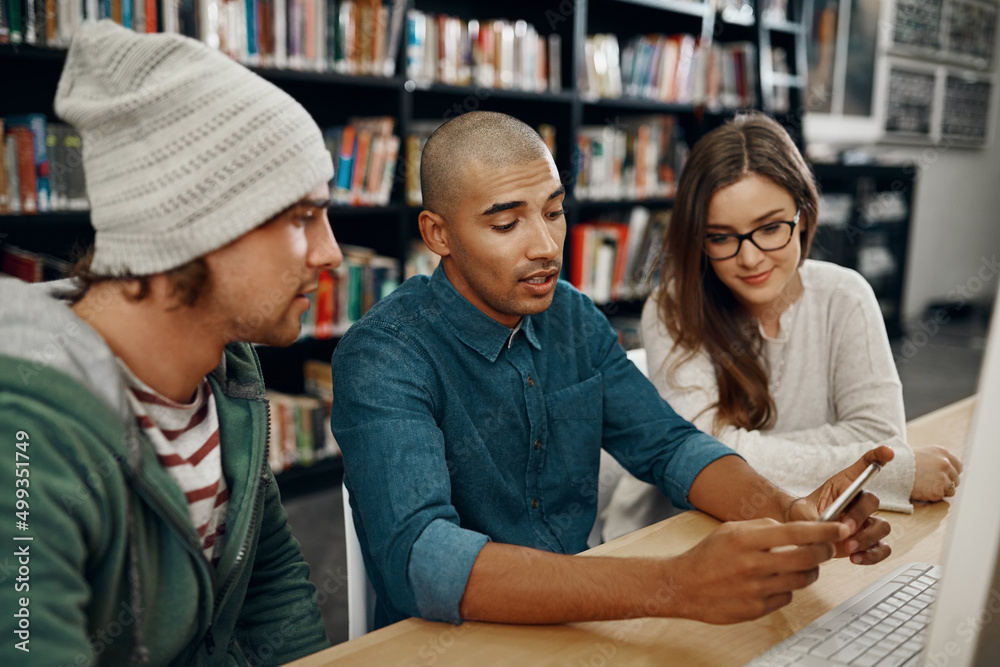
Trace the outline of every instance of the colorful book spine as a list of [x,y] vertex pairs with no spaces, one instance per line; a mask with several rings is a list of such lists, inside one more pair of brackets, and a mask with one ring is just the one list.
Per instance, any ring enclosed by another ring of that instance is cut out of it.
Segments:
[[424,60],[426,37],[427,16],[418,10],[410,10],[407,15],[407,46],[406,50],[407,62],[407,78],[422,83],[428,83],[422,79],[425,67]]
[[89,202],[86,190],[82,153],[82,140],[78,131],[72,125],[64,125],[62,134],[63,146],[62,154],[67,171],[66,186],[67,206],[68,210],[89,210]]
[[7,175],[10,212],[12,214],[17,214],[21,212],[21,205],[16,140],[8,131],[5,136],[2,157],[4,161],[5,169]]
[[10,201],[10,189],[6,161],[6,145],[4,123],[3,119],[0,119],[0,214],[8,214],[11,212]]
[[24,41],[22,9],[20,0],[9,0],[7,6],[9,13],[8,19],[9,29],[9,40],[11,44],[19,44]]
[[61,155],[60,123],[49,123],[47,129],[46,143],[49,159],[49,181],[51,210],[63,210],[65,206],[65,184],[64,161]]
[[287,43],[288,24],[287,20],[288,12],[288,6],[286,0],[273,0],[274,24],[274,45],[273,58],[274,66],[281,68],[287,66],[287,58],[288,54]]
[[46,212],[50,210],[51,192],[49,184],[49,170],[48,153],[46,144],[47,138],[46,117],[42,114],[35,113],[8,116],[7,123],[11,128],[24,127],[30,132],[32,140],[36,194],[37,211]]
[[334,274],[330,271],[322,271],[319,276],[316,297],[314,318],[315,318],[312,335],[314,338],[322,340],[331,338],[333,334],[335,291],[335,281]]
[[44,32],[45,44],[52,46],[56,45],[57,33],[57,23],[56,0],[42,0],[44,8],[44,13],[39,17],[40,23],[44,25]]
[[371,150],[372,132],[366,129],[362,129],[357,132],[357,145],[354,157],[354,161],[352,179],[350,187],[351,192],[350,199],[350,204],[356,206],[362,204],[361,195],[363,190],[368,167]]
[[157,0],[145,0],[145,33],[154,33],[158,32],[157,4]]
[[386,50],[383,68],[382,75],[388,77],[392,77],[396,70],[396,60],[402,38],[403,25],[406,14],[406,0],[394,0],[389,18],[388,32],[386,42]]
[[255,63],[259,54],[258,47],[259,42],[258,23],[258,11],[259,3],[255,0],[245,0],[245,8],[247,39],[247,52],[249,63]]
[[38,44],[37,15],[37,10],[35,0],[24,0],[23,5],[23,20],[24,42],[28,44],[34,45]]
[[10,42],[10,33],[9,12],[7,8],[6,0],[0,0],[0,44],[6,44]]
[[351,196],[351,188],[353,171],[352,167],[355,149],[355,131],[353,126],[347,126],[344,130],[336,169],[337,179],[333,200],[342,203],[349,203]]
[[18,190],[21,212],[25,214],[34,214],[38,212],[37,191],[34,160],[33,137],[31,130],[23,126],[9,126],[8,132],[14,141],[17,173],[19,185]]
[[338,56],[338,42],[337,38],[339,19],[339,14],[337,8],[337,0],[318,0],[326,4],[326,27],[325,38],[326,42],[325,47],[326,60],[325,69],[335,70]]

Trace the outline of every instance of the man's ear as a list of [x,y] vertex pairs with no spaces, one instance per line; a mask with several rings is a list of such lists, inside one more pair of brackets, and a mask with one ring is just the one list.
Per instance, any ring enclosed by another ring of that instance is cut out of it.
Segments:
[[442,217],[428,210],[423,210],[419,215],[418,221],[420,232],[425,243],[430,250],[441,257],[451,255],[448,224]]

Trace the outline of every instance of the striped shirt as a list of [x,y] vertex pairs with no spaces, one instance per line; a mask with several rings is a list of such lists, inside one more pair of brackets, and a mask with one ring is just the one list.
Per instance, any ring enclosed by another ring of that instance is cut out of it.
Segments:
[[229,493],[222,470],[219,440],[219,424],[214,397],[207,379],[201,383],[192,401],[186,404],[178,403],[163,396],[142,382],[119,360],[127,387],[130,403],[137,416],[139,424],[153,445],[161,464],[186,497],[190,517],[201,542],[204,555],[214,567],[218,561],[226,528],[225,519]]

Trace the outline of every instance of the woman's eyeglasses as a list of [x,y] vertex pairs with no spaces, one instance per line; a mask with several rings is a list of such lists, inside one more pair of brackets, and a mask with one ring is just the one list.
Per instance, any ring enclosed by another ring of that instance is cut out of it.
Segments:
[[779,250],[788,245],[792,238],[793,231],[799,220],[801,208],[797,210],[792,221],[777,221],[768,223],[746,234],[710,234],[705,238],[704,251],[710,260],[722,260],[732,258],[739,254],[743,241],[747,240],[762,251],[768,252]]

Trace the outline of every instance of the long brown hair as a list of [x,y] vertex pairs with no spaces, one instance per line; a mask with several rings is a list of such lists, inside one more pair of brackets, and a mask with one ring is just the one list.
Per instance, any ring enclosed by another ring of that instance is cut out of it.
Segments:
[[760,113],[742,115],[706,134],[694,147],[680,177],[671,220],[661,254],[661,287],[658,300],[659,316],[677,345],[685,351],[674,363],[668,373],[703,349],[709,354],[715,370],[719,391],[714,427],[717,432],[727,424],[754,431],[772,426],[777,418],[775,403],[768,389],[768,371],[761,357],[762,341],[758,329],[751,316],[716,275],[703,251],[709,203],[716,192],[751,174],[763,175],[788,192],[800,208],[799,229],[803,259],[808,255],[817,222],[818,196],[813,174],[786,131],[777,122]]

